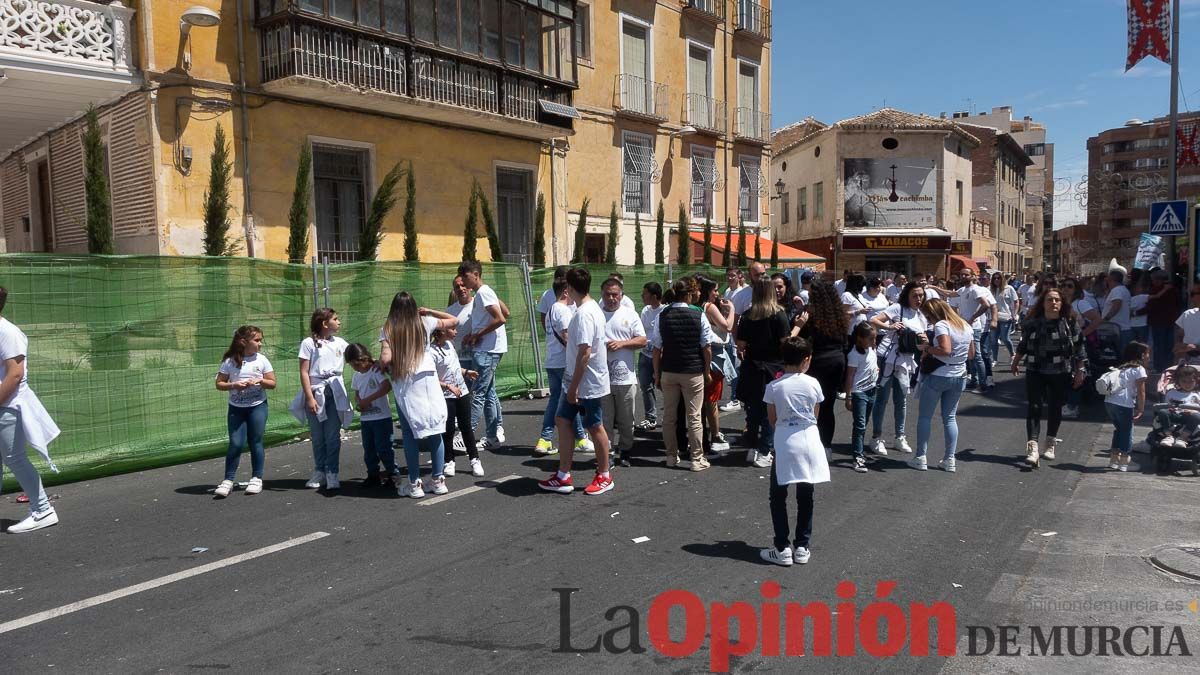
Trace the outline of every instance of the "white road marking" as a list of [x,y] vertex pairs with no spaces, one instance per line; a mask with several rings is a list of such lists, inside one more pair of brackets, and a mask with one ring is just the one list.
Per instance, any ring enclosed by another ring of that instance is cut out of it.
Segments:
[[290,548],[329,536],[329,533],[318,531],[307,535],[196,567],[107,593],[0,624],[0,634],[12,631],[139,593],[229,566]]
[[428,506],[435,505],[454,498],[481,491],[491,489],[502,483],[521,478],[523,476],[515,475],[511,475],[492,480],[484,481],[482,485],[476,485],[458,490],[456,490],[444,495],[421,499],[416,506]]

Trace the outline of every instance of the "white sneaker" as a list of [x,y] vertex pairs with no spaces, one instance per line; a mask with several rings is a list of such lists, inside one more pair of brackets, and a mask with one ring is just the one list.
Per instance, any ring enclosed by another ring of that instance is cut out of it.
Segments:
[[459,454],[465,454],[467,451],[461,432],[456,431],[455,435],[452,440],[452,451]]
[[742,404],[737,400],[732,400],[728,402],[719,406],[719,410],[723,412],[730,412],[737,411],[742,409]]
[[580,453],[591,454],[595,454],[595,447],[593,442],[589,439],[578,439],[575,444],[575,452]]
[[915,470],[924,471],[928,471],[927,460],[926,456],[916,456],[908,461],[909,466]]
[[417,499],[423,498],[425,494],[421,481],[418,479],[417,481],[409,483],[408,489],[405,495],[401,495]]
[[449,493],[448,487],[446,486],[444,477],[436,478],[432,480],[429,486],[429,490],[435,495],[443,495]]
[[1065,405],[1062,411],[1062,417],[1072,419],[1079,417],[1079,410],[1078,406],[1070,405]]
[[986,376],[985,387],[989,389],[995,387],[993,376]]
[[263,482],[261,478],[251,478],[245,490],[245,494],[252,495],[261,493],[263,486]]
[[730,449],[730,445],[726,439],[722,434],[717,434],[714,438],[710,448],[713,453],[722,453]]
[[326,481],[326,490],[336,490],[340,489],[340,482],[337,473],[325,473]]
[[1042,458],[1049,460],[1054,460],[1055,458],[1056,445],[1059,439],[1055,438],[1048,439],[1046,447],[1042,452]]
[[768,468],[771,466],[772,462],[771,454],[759,454],[757,452],[753,465],[759,468]]
[[234,485],[233,481],[229,480],[224,480],[214,489],[214,494],[219,497],[226,497],[233,491]]
[[939,462],[939,467],[943,470],[950,473],[956,473],[956,457],[947,457]]
[[866,463],[865,458],[861,457],[856,457],[854,461],[853,471],[861,473],[867,473],[868,469]]
[[1037,440],[1029,440],[1026,446],[1027,454],[1025,460],[1030,466],[1037,468],[1039,465],[1039,450]]
[[885,441],[881,438],[876,438],[873,442],[873,453],[882,456],[887,456],[888,452],[887,453],[886,445]]
[[495,438],[498,445],[503,445],[506,441],[506,437],[504,429],[502,426],[498,426],[496,431]]
[[480,439],[477,443],[477,450],[481,452],[489,448],[490,444],[488,439],[484,438],[485,439]]
[[322,483],[325,478],[325,473],[322,471],[314,471],[308,481],[306,482],[305,487],[311,489],[316,489],[320,488]]
[[471,459],[470,462],[471,473],[473,476],[480,477],[484,476],[484,469],[480,459]]
[[444,476],[449,477],[454,477],[456,470],[456,466],[454,461],[449,461],[444,464]]
[[793,554],[794,561],[799,564],[805,564],[809,562],[811,555],[810,549],[803,547],[796,547]]
[[794,562],[792,551],[790,547],[785,547],[782,551],[777,551],[772,547],[760,550],[760,555],[761,559],[767,562],[782,566],[792,566]]
[[15,534],[25,533],[52,526],[58,524],[59,520],[56,512],[52,507],[48,507],[41,512],[34,512],[18,523],[9,527],[7,532]]
[[846,393],[844,392],[838,392],[837,397],[840,400],[846,400]]
[[893,448],[904,453],[909,454],[913,453],[913,449],[909,445],[905,437],[901,436],[895,439],[893,446]]

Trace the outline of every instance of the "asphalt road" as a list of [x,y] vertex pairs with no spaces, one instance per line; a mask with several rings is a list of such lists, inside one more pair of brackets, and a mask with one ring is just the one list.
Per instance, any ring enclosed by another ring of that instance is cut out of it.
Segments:
[[[958,474],[912,471],[894,456],[878,459],[866,475],[850,471],[848,413],[840,410],[832,483],[818,487],[811,563],[783,569],[759,562],[758,550],[771,542],[766,471],[747,466],[738,449],[701,474],[664,468],[657,438],[640,441],[633,467],[615,472],[616,490],[598,498],[538,493],[535,484],[558,460],[530,458],[542,407],[540,402],[505,402],[509,446],[484,455],[487,478],[451,477],[451,499],[424,503],[358,487],[363,469],[356,434],[343,446],[340,495],[302,489],[312,464],[307,443],[269,449],[264,494],[215,499],[210,492],[222,473],[221,459],[55,487],[62,525],[29,535],[0,537],[0,660],[4,672],[376,672],[393,670],[571,672],[703,671],[711,667],[710,639],[686,659],[665,657],[651,646],[647,631],[652,601],[667,589],[687,590],[707,605],[742,601],[761,606],[761,583],[776,581],[781,601],[838,603],[838,582],[857,583],[856,613],[873,604],[877,582],[896,581],[890,600],[899,604],[949,602],[956,608],[958,658],[907,656],[882,660],[864,653],[838,658],[764,656],[761,646],[729,662],[734,671],[784,671],[806,666],[839,672],[977,670],[1012,670],[1009,661],[965,656],[964,626],[1021,622],[1026,617],[1001,595],[1021,592],[1011,581],[1038,576],[1044,553],[1030,547],[1084,482],[1098,476],[1093,445],[1104,431],[1101,417],[1064,423],[1058,461],[1036,472],[1022,467],[1024,394],[1018,382],[1006,380],[989,396],[963,396]],[[628,646],[630,612],[614,606],[634,608],[641,653],[562,652],[562,588],[572,588],[568,649],[586,649],[608,630],[614,647]],[[1122,518],[1087,520],[1092,541],[1122,537]],[[23,510],[7,494],[0,506],[1,526],[17,521]],[[312,539],[244,560],[237,557],[309,535]],[[577,457],[577,482],[591,479],[591,457]],[[672,639],[684,640],[683,611],[672,612]],[[123,589],[134,591],[101,604],[72,605]],[[941,432],[935,424],[931,465],[941,456]],[[1145,583],[1175,585],[1147,567]],[[909,416],[909,440],[915,444],[915,405]],[[741,426],[740,414],[723,419],[728,430]],[[1034,670],[1062,664],[1032,660]]]

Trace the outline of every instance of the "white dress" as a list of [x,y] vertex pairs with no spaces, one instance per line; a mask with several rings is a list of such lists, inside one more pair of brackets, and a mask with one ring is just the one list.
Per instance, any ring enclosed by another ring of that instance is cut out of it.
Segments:
[[774,469],[777,483],[781,485],[796,483],[822,483],[831,481],[826,453],[820,437],[813,411],[815,405],[823,401],[820,385],[816,379],[805,374],[789,373],[768,384],[764,396],[764,401],[775,408],[777,417],[774,433],[774,445],[775,457]]

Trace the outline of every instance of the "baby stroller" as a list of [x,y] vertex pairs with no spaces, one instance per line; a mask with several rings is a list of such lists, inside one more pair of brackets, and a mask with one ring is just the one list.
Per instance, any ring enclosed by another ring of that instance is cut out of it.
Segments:
[[[1171,472],[1174,461],[1189,461],[1193,476],[1200,476],[1200,431],[1175,435],[1169,427],[1153,429],[1146,439],[1151,451],[1155,469],[1158,474],[1167,474]],[[1174,366],[1163,373],[1159,383],[1159,393],[1165,395],[1173,386],[1173,374]],[[1176,406],[1165,403],[1153,405],[1153,409],[1156,416],[1162,411],[1173,408],[1191,411],[1200,414],[1200,408],[1189,406]]]
[[[1088,365],[1087,382],[1095,382],[1102,375],[1113,368],[1119,367],[1121,363],[1120,342],[1120,330],[1117,324],[1110,322],[1105,322],[1085,340],[1085,348],[1088,359]],[[1084,391],[1094,391],[1094,387],[1086,386]]]

